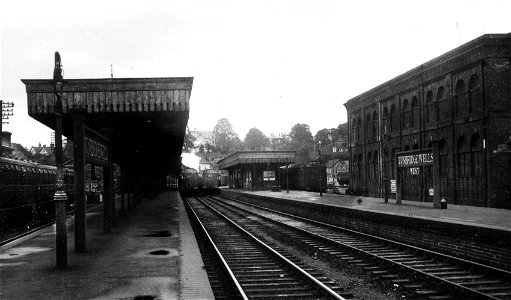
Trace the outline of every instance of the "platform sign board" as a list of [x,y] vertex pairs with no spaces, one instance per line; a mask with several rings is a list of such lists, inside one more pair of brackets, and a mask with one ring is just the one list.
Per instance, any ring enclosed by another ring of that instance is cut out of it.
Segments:
[[275,181],[275,171],[263,171],[263,180],[266,181]]
[[86,127],[84,141],[84,149],[86,162],[90,162],[95,163],[101,165],[108,165],[109,161],[109,156],[108,140],[98,133]]

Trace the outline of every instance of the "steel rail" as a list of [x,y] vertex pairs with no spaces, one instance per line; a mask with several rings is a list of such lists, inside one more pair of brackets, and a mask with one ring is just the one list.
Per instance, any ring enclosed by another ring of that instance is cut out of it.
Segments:
[[[313,232],[283,223],[274,219],[256,214],[260,217],[268,221],[282,225],[292,230],[301,232],[303,233],[325,241],[331,244],[338,246],[370,256],[376,259],[385,261],[388,263],[415,273],[418,273],[423,276],[431,278],[444,284],[455,288],[465,293],[472,294],[476,296],[497,300],[501,299],[462,285],[414,268],[393,260],[389,259],[359,248],[336,241]],[[346,231],[353,234],[360,235],[368,238],[375,239],[402,247],[410,248],[417,251],[425,252],[458,261],[467,264],[489,269],[493,271],[497,270],[506,275],[510,275],[511,273],[503,270],[458,258],[413,246],[393,241],[348,229],[301,217],[281,212],[276,211],[241,201],[229,199],[230,200],[242,203],[249,206],[268,211],[291,218],[297,219],[314,224],[318,224],[332,229]],[[237,208],[250,213],[255,214],[255,213],[236,206]]]
[[269,246],[236,223],[220,212],[203,201],[199,199],[198,200],[213,211],[229,223],[231,224],[251,239],[277,257],[282,261],[297,271],[303,276],[310,281],[315,285],[321,289],[319,290],[323,292],[327,295],[339,300],[343,300],[345,299],[334,291],[304,270]]
[[[193,208],[189,203],[188,200],[184,200],[185,204],[187,205],[191,212],[193,216],[195,221],[199,224],[202,231],[207,238],[207,240],[212,247],[214,248],[216,256],[220,259],[223,266],[230,276],[231,279],[243,299],[249,299],[245,293],[239,282],[236,278],[234,274],[224,258],[220,251],[217,247],[210,235],[198,216]],[[195,198],[200,201],[196,196]]]

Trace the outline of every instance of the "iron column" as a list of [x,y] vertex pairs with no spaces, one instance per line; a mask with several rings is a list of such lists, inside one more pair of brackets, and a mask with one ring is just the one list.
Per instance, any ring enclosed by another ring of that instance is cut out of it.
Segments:
[[60,56],[58,52],[55,52],[55,65],[53,78],[54,92],[56,99],[54,106],[55,120],[55,161],[57,169],[55,194],[54,196],[56,220],[56,268],[63,268],[67,267],[67,240],[66,217],[66,208],[67,196],[64,190],[63,173],[62,142],[62,101],[63,81]]
[[319,141],[318,144],[318,161],[319,179],[319,193],[321,197],[322,195],[322,178],[321,161],[321,151],[320,149],[321,145],[321,141]]

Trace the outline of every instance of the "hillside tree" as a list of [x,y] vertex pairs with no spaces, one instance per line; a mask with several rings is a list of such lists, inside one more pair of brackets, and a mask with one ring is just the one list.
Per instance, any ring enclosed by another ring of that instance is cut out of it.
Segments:
[[249,150],[264,150],[267,145],[268,147],[269,143],[269,142],[268,138],[264,135],[262,131],[254,127],[249,130],[244,140],[244,149]]
[[218,121],[213,130],[213,138],[216,148],[220,153],[225,154],[231,153],[239,149],[241,145],[241,141],[230,123],[227,118],[223,118]]

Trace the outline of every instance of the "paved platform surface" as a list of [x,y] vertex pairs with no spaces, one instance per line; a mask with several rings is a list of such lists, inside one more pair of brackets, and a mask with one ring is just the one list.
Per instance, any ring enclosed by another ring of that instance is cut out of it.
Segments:
[[250,191],[234,189],[226,189],[229,191],[239,192],[293,200],[298,201],[305,201],[325,204],[337,206],[349,207],[355,209],[373,211],[390,214],[404,215],[417,218],[432,219],[440,221],[484,227],[507,231],[511,231],[511,210],[448,204],[447,209],[434,209],[432,202],[420,202],[403,200],[401,205],[397,205],[395,199],[389,199],[389,203],[384,203],[384,199],[378,198],[323,193],[322,198],[318,193],[302,191],[296,191],[290,190],[288,194],[285,189],[281,192],[261,191]]
[[[71,219],[68,223],[68,267],[64,269],[55,269],[55,231],[54,226],[45,229],[34,236],[18,243],[14,243],[0,247],[0,299],[214,299],[191,227],[178,192],[166,192],[153,199],[143,201],[125,218],[120,218],[118,226],[113,228],[112,233],[103,233],[102,224],[103,217],[100,209],[87,214],[87,253],[74,253],[74,238]],[[165,237],[158,235],[171,235]]]

